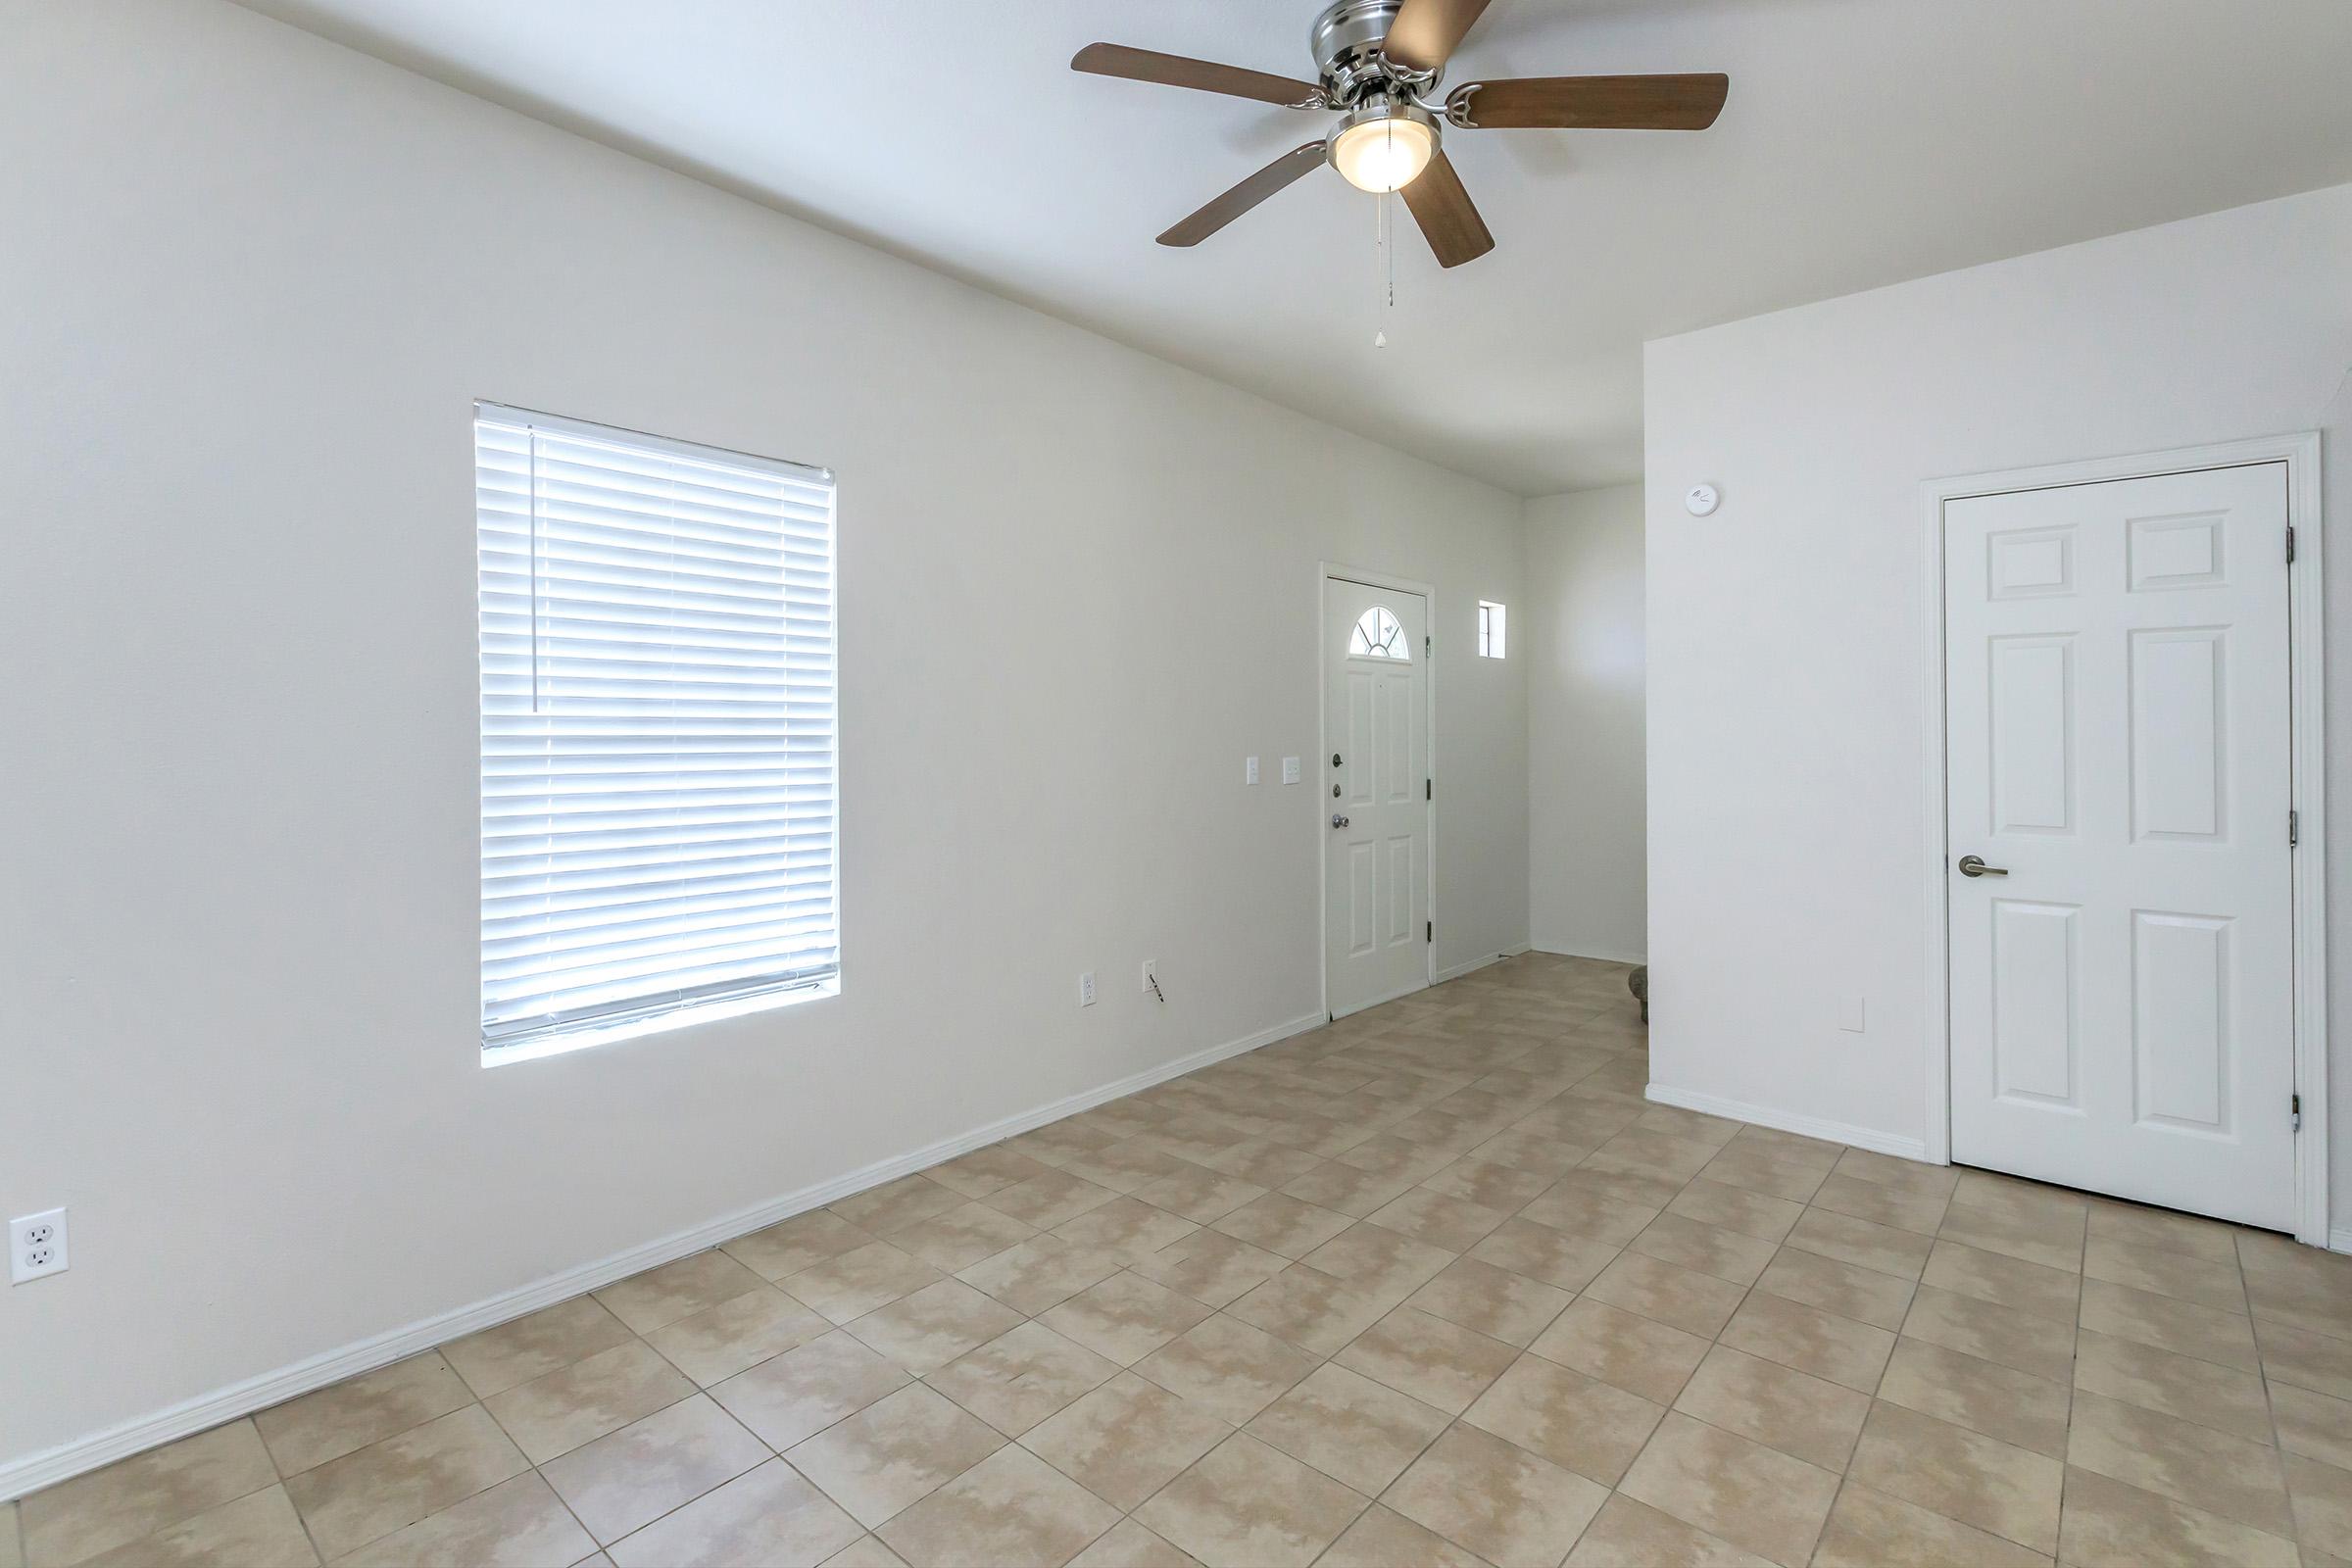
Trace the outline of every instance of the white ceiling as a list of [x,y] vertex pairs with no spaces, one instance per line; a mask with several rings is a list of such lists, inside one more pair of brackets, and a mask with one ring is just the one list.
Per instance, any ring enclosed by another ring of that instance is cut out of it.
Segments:
[[1642,340],[1893,281],[2352,179],[2352,4],[2344,0],[1498,0],[1456,56],[1449,80],[1519,74],[1728,71],[1734,86],[1710,133],[1457,131],[1447,148],[1500,243],[1491,256],[1444,274],[1409,228],[1396,252],[1395,310],[1384,310],[1374,201],[1324,171],[1189,253],[1152,244],[1161,228],[1279,153],[1320,133],[1329,117],[1068,72],[1070,54],[1098,38],[1308,77],[1305,36],[1320,0],[245,0],[258,9],[735,190],[1360,432],[1528,495],[1639,477]]

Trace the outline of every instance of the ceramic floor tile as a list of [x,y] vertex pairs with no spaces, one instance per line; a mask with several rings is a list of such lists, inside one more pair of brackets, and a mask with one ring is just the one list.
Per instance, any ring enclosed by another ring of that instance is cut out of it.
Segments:
[[1602,1144],[1585,1162],[1585,1169],[1615,1171],[1666,1181],[1680,1187],[1718,1155],[1721,1148],[1718,1144],[1630,1128]]
[[1838,1491],[1838,1477],[1820,1467],[1671,1411],[1620,1485],[1623,1494],[1788,1568],[1802,1568],[1809,1558]]
[[1779,1251],[1778,1245],[1671,1213],[1663,1213],[1627,1245],[1627,1250],[1745,1286],[1752,1284]]
[[948,1273],[966,1268],[1035,1236],[1033,1228],[981,1202],[967,1201],[891,1234],[892,1244],[935,1268]]
[[483,1402],[507,1434],[534,1464],[540,1464],[693,1395],[697,1385],[643,1342],[632,1342],[491,1397]]
[[878,1527],[1004,1446],[1005,1438],[933,1390],[918,1384],[903,1389],[787,1451],[783,1457],[868,1529]]
[[779,1283],[783,1291],[838,1325],[844,1325],[941,1279],[940,1271],[887,1242],[878,1240],[783,1278]]
[[1299,1461],[1245,1435],[1236,1435],[1211,1451],[1134,1512],[1135,1520],[1206,1564],[1256,1564],[1266,1568],[1306,1568],[1367,1507],[1368,1499]]
[[1427,1177],[1420,1185],[1507,1215],[1513,1213],[1551,1185],[1542,1174],[1516,1168],[1506,1163],[1466,1155]]
[[1057,1568],[1120,1522],[1120,1512],[1019,1446],[1007,1446],[897,1515],[876,1532],[913,1568],[956,1568],[959,1565],[981,1563]]
[[74,1563],[182,1523],[217,1506],[271,1486],[278,1476],[251,1421],[238,1421],[141,1454],[22,1498],[18,1511],[25,1559],[37,1568]]
[[1839,1494],[1813,1559],[1813,1568],[1886,1568],[1891,1564],[1935,1565],[1938,1568],[2048,1568],[2050,1556],[1854,1482],[1848,1482]]
[[1368,1222],[1457,1254],[1467,1250],[1511,1216],[1509,1210],[1482,1204],[1424,1186],[1414,1187],[1371,1214]]
[[1356,1223],[1350,1216],[1279,1193],[1270,1193],[1219,1218],[1209,1228],[1228,1237],[1296,1261]]
[[1399,1307],[1362,1334],[1334,1358],[1338,1363],[1451,1415],[1465,1410],[1519,1355],[1515,1348],[1411,1307]]
[[1458,1425],[1447,1431],[1384,1494],[1381,1501],[1393,1510],[1499,1568],[1559,1563],[1607,1498],[1607,1490],[1482,1430]]
[[1187,1219],[1123,1195],[1053,1229],[1054,1234],[1074,1245],[1095,1248],[1119,1256],[1123,1262],[1136,1262],[1185,1239],[1200,1228]]
[[2146,1245],[2135,1245],[2109,1237],[2091,1236],[2084,1246],[2083,1272],[2086,1279],[2103,1281],[2244,1315],[2249,1309],[2240,1271],[2234,1262],[2218,1263]]
[[[840,1552],[825,1560],[820,1568],[908,1568],[907,1564],[876,1537],[869,1534],[861,1537]],[[574,1568],[592,1568],[592,1564],[579,1564]]]
[[1118,1373],[1118,1365],[1034,1320],[1015,1327],[927,1376],[926,1383],[1007,1436],[1017,1436]]
[[1070,1561],[1068,1568],[1202,1568],[1195,1559],[1130,1518],[1117,1525]]
[[1123,1263],[1115,1253],[1075,1246],[1050,1235],[1039,1235],[956,1272],[956,1277],[1025,1316],[1041,1313],[1118,1271]]
[[1624,1246],[1655,1219],[1673,1194],[1662,1195],[1658,1203],[1646,1204],[1628,1200],[1609,1192],[1595,1190],[1589,1179],[1593,1173],[1581,1169],[1568,1175],[1522,1208],[1515,1221],[1533,1223],[1614,1248]]
[[1509,1220],[1471,1249],[1467,1256],[1565,1292],[1581,1291],[1619,1254],[1620,1245],[1563,1231],[1520,1217]]
[[1567,1558],[1565,1568],[1768,1568],[1768,1561],[1724,1540],[1619,1493],[1609,1497]]
[[911,1378],[901,1366],[845,1332],[837,1331],[716,1384],[710,1393],[724,1409],[773,1448],[786,1449],[906,1386]]
[[1210,1228],[1203,1230],[1130,1266],[1135,1273],[1215,1307],[1224,1306],[1290,1264],[1284,1255],[1236,1239]]
[[1962,1173],[1957,1167],[1934,1165],[1858,1149],[1846,1149],[1833,1169],[1834,1174],[1948,1199],[1955,1189]]
[[1811,1206],[1886,1226],[1935,1236],[1948,1206],[1948,1197],[1881,1184],[1862,1178],[1834,1172],[1810,1198]]
[[706,1395],[698,1395],[549,1462],[540,1472],[588,1531],[607,1545],[770,1458],[767,1447]]
[[1245,1429],[1250,1435],[1367,1495],[1376,1494],[1405,1469],[1448,1424],[1448,1415],[1345,1368],[1326,1363],[1261,1412]]
[[2079,1314],[2082,1281],[2080,1274],[1968,1247],[1940,1238],[1935,1245],[1922,1277],[1923,1284],[2020,1311],[2072,1323]]
[[2016,1214],[1967,1204],[1957,1194],[1937,1234],[1946,1240],[2060,1269],[2079,1270],[2081,1266],[2086,1215],[2081,1208],[2043,1213]]
[[2063,1563],[2121,1568],[2143,1563],[2209,1564],[2216,1568],[2293,1568],[2299,1559],[2295,1542],[2136,1488],[2094,1472],[2068,1468],[2059,1552]]
[[1615,1486],[1666,1412],[1662,1405],[1530,1353],[1505,1370],[1461,1416],[1464,1423],[1499,1437],[1557,1465],[1606,1486]]
[[1131,1373],[1122,1373],[1025,1433],[1021,1445],[1118,1508],[1133,1509],[1232,1434],[1231,1426],[1202,1407]]
[[1571,1293],[1471,1256],[1450,1264],[1407,1298],[1407,1304],[1494,1339],[1524,1348],[1529,1345],[1559,1315],[1572,1298]]
[[1231,1316],[1294,1344],[1319,1357],[1332,1355],[1378,1320],[1396,1303],[1392,1296],[1364,1292],[1303,1264],[1294,1264],[1235,1300],[1225,1310]]
[[1330,1160],[1283,1185],[1282,1194],[1313,1205],[1359,1219],[1389,1204],[1414,1187],[1409,1176],[1363,1170],[1335,1160]]
[[707,1387],[832,1331],[833,1325],[817,1313],[773,1287],[762,1287],[647,1334],[645,1342],[699,1385]]
[[845,1332],[915,1376],[922,1377],[1022,1324],[1022,1316],[960,1280],[946,1278],[850,1323]]
[[1134,1191],[1140,1200],[1203,1226],[1263,1196],[1267,1189],[1225,1172],[1181,1161],[1177,1169]]
[[728,1243],[720,1250],[772,1282],[876,1241],[875,1237],[825,1209],[805,1213]]
[[2058,1459],[2065,1458],[2071,1396],[2068,1386],[1915,1338],[1900,1339],[1877,1392],[1881,1399]]
[[2075,1375],[2077,1388],[2268,1444],[2274,1435],[2271,1409],[2262,1378],[2252,1372],[2178,1354],[2084,1329],[2078,1336]]
[[283,1488],[274,1486],[214,1507],[164,1532],[119,1547],[87,1561],[82,1568],[213,1568],[219,1564],[237,1568],[310,1568],[319,1560]]
[[596,1544],[537,1472],[527,1471],[381,1539],[354,1554],[336,1559],[337,1568],[416,1568],[420,1565],[448,1565],[452,1568],[542,1568],[548,1564],[576,1562],[597,1552]]
[[1935,1242],[1931,1236],[1817,1208],[1810,1208],[1789,1233],[1787,1246],[1895,1277],[1918,1280]]
[[751,1291],[762,1283],[757,1274],[724,1251],[710,1250],[623,1280],[595,1293],[596,1298],[633,1332],[644,1334]]
[[1899,1330],[1917,1289],[1913,1282],[1785,1246],[1757,1280],[1753,1291],[1886,1330]]
[[1619,1256],[1587,1287],[1585,1295],[1694,1334],[1711,1337],[1722,1331],[1747,1294],[1744,1286],[1643,1255],[1628,1252]]
[[2089,1239],[2108,1239],[2135,1246],[2147,1247],[2234,1267],[2238,1262],[2233,1227],[2224,1222],[2101,1198],[2090,1202],[2087,1232]]
[[2352,1398],[2352,1341],[2303,1330],[2257,1318],[2256,1329],[2262,1369],[2273,1382],[2281,1382],[2345,1398]]
[[2179,1353],[2250,1370],[2259,1369],[2260,1359],[2250,1320],[2237,1314],[2097,1280],[2085,1280],[2080,1321],[2083,1328]]
[[1209,1305],[1130,1271],[1119,1272],[1039,1315],[1040,1323],[1122,1366],[1132,1365],[1211,1314]]
[[1923,1285],[1901,1329],[1903,1334],[2059,1383],[2071,1384],[2075,1326]]
[[483,1407],[471,1405],[295,1476],[286,1487],[320,1555],[332,1559],[471,1496],[525,1470],[529,1463]]
[[2352,1403],[2331,1396],[2282,1384],[2272,1389],[2272,1399],[2279,1446],[2288,1450],[2344,1469],[2352,1469]]
[[860,1525],[783,1460],[771,1459],[718,1486],[613,1544],[609,1553],[616,1568],[676,1568],[680,1564],[741,1565],[745,1568],[787,1568],[791,1565],[822,1563],[864,1534]]
[[1314,1369],[1316,1357],[1284,1341],[1222,1313],[1207,1318],[1135,1365],[1135,1372],[1233,1426],[1243,1425]]
[[2352,1562],[2352,1472],[2291,1451],[2283,1457],[2297,1536],[2308,1559],[2329,1558]]
[[1122,1194],[1132,1194],[1153,1182],[1192,1166],[1186,1161],[1154,1146],[1147,1134],[1070,1159],[1061,1167],[1064,1171]]
[[1365,1510],[1316,1562],[1316,1568],[1396,1568],[1408,1564],[1415,1568],[1487,1568],[1480,1559],[1384,1505],[1377,1504]]
[[473,1402],[475,1396],[437,1352],[428,1351],[261,1412],[253,1421],[280,1475],[293,1475]]
[[980,1149],[939,1165],[927,1168],[923,1174],[966,1197],[975,1198],[1004,1189],[1047,1172],[1051,1167],[999,1144]]
[[1720,1345],[1712,1349],[1682,1391],[1673,1407],[1683,1413],[1837,1473],[1842,1473],[1872,1403],[1867,1395]]
[[978,1200],[1037,1229],[1050,1230],[1120,1196],[1112,1190],[1058,1170],[1050,1170],[1013,1186],[981,1196]]
[[873,1187],[828,1205],[835,1215],[876,1236],[886,1236],[960,1205],[967,1199],[965,1195],[919,1172]]
[[1698,1178],[1681,1190],[1665,1208],[1667,1213],[1776,1244],[1783,1241],[1804,1211],[1802,1204]]
[[1707,1340],[1590,1298],[1574,1300],[1531,1347],[1532,1352],[1663,1405],[1671,1403],[1710,1348]]
[[1772,1157],[1769,1153],[1742,1147],[1736,1141],[1697,1174],[1704,1179],[1802,1203],[1806,1201],[1828,1176],[1825,1169]]
[[2060,1461],[1883,1401],[1874,1407],[1849,1466],[1852,1480],[2048,1555],[2056,1549],[2064,1465]]

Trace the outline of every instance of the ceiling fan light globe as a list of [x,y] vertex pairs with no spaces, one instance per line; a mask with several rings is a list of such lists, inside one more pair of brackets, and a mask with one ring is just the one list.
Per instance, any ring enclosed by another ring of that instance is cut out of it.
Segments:
[[1437,150],[1438,138],[1434,125],[1404,115],[1389,114],[1349,122],[1331,141],[1330,163],[1353,185],[1369,193],[1380,194],[1398,190],[1411,183],[1427,169]]

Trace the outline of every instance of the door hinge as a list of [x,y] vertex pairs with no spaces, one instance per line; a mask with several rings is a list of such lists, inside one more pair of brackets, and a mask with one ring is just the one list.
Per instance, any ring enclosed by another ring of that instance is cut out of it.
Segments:
[[2299,1131],[2302,1124],[2302,1117],[2299,1093],[2295,1093],[2290,1098],[2291,1128],[2295,1131]]
[[1434,920],[1425,924],[1425,942],[1434,944]]
[[1434,801],[1434,779],[1425,778],[1425,801]]
[[2285,563],[2290,565],[2294,564],[2296,559],[2296,529],[2291,525],[2286,528],[2285,551]]
[[2299,811],[2290,808],[2288,824],[2288,841],[2290,850],[2299,846]]

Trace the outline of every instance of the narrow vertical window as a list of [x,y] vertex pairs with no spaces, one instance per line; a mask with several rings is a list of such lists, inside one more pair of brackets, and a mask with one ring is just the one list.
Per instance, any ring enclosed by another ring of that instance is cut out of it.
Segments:
[[1478,605],[1478,652],[1481,657],[1500,660],[1505,657],[1505,632],[1506,607],[1500,604],[1481,601]]
[[483,404],[475,421],[481,661],[481,1028],[486,1061],[540,1055],[832,992],[839,976],[834,586],[834,485],[829,471]]

